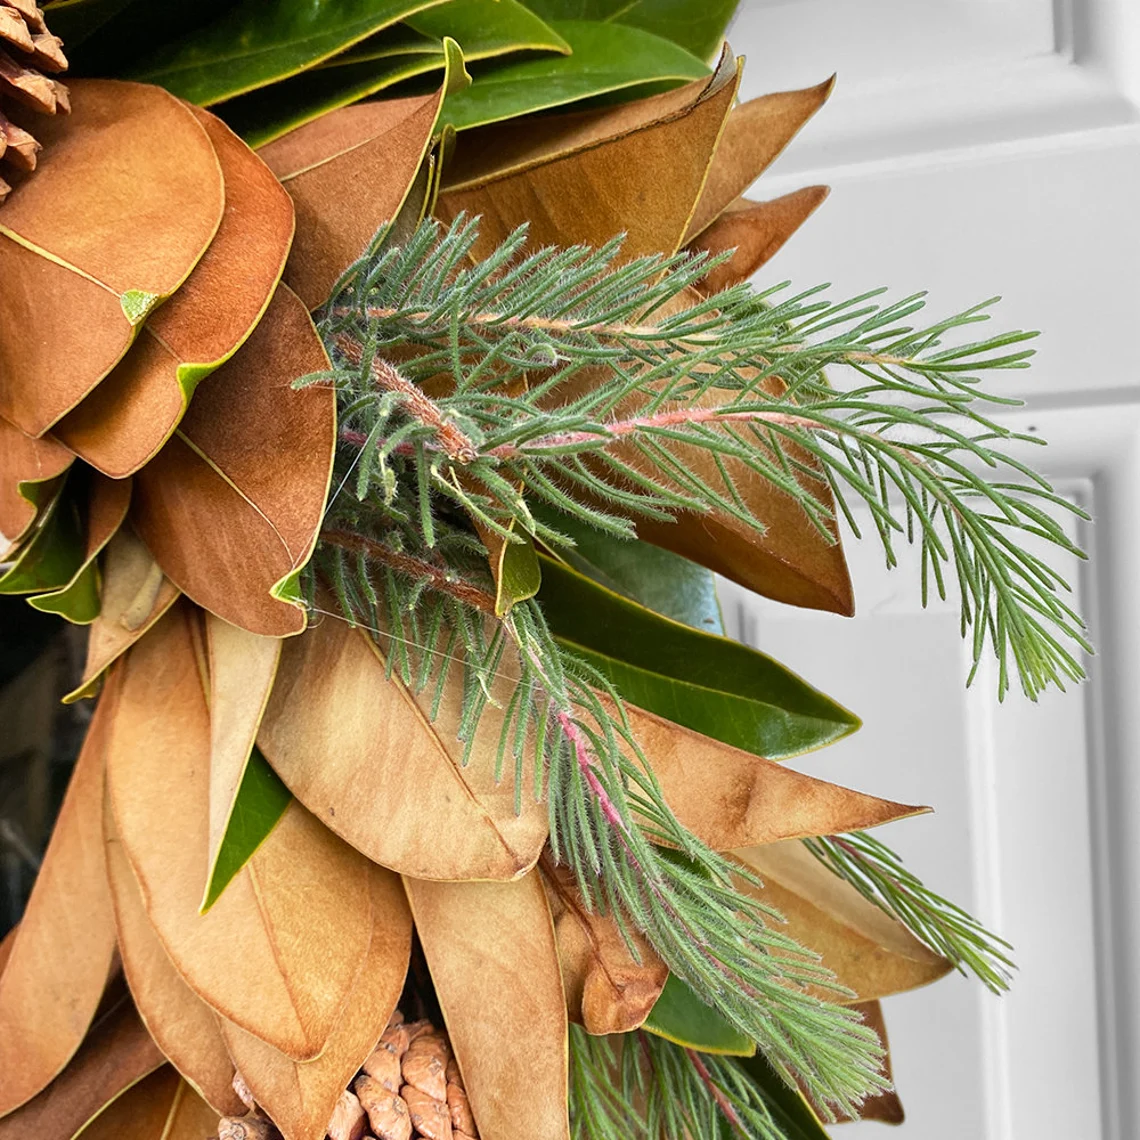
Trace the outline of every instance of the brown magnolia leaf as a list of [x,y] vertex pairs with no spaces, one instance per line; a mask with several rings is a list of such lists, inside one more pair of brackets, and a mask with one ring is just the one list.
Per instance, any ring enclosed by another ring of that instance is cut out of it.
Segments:
[[[855,1114],[850,1116],[840,1113],[836,1118],[836,1123],[873,1120],[886,1124],[898,1125],[904,1123],[905,1112],[897,1091],[892,1088],[886,1091],[870,1097],[863,1101]],[[882,1072],[888,1082],[893,1080],[888,1038],[881,1004],[878,1000],[852,1004],[851,1008],[860,1012],[865,1023],[878,1035],[884,1058]],[[820,1115],[824,1116],[818,1106],[814,1106]]]
[[183,980],[212,1008],[296,1060],[311,1060],[322,1053],[342,1013],[343,1005],[367,953],[373,928],[370,895],[359,888],[369,864],[294,802],[207,914],[198,913],[207,882],[210,725],[191,624],[197,617],[183,603],[170,611],[131,651],[122,665],[122,692],[108,744],[107,780],[118,835],[140,885],[148,917]]
[[[257,739],[261,750],[293,794],[331,828],[375,862],[411,876],[434,879],[512,879],[526,872],[537,860],[548,834],[547,810],[526,787],[516,815],[513,770],[496,782],[495,767],[502,711],[489,706],[480,721],[468,766],[462,767],[463,746],[457,739],[462,698],[460,670],[450,670],[437,716],[431,720],[433,688],[415,697],[394,673],[389,678],[384,657],[367,633],[331,618],[285,644],[277,681]],[[501,676],[492,690],[505,708],[510,696],[511,678]]]
[[69,450],[49,437],[38,439],[27,435],[5,419],[0,418],[0,536],[12,543],[23,537],[34,521],[40,504],[37,490],[43,490],[43,485],[66,471],[74,458]]
[[458,1066],[481,1135],[499,1140],[568,1140],[567,1013],[550,913],[537,869],[513,882],[432,882],[404,877],[404,883]]
[[297,233],[285,272],[285,280],[311,310],[324,303],[340,275],[360,256],[381,225],[397,216],[431,143],[443,93],[442,88],[432,95],[361,103],[340,108],[298,128],[261,148],[258,152],[292,196],[297,214]]
[[0,1117],[34,1098],[62,1071],[83,1041],[112,971],[115,947],[114,922],[103,857],[101,811],[104,759],[109,725],[115,714],[116,694],[112,684],[97,707],[21,923],[13,939],[0,984]]
[[0,1140],[70,1140],[94,1118],[127,1090],[164,1064],[165,1060],[127,998],[122,998],[91,1028],[79,1050],[64,1071],[40,1093],[21,1107],[0,1119]]
[[162,451],[138,473],[131,517],[138,532],[168,577],[197,604],[248,631],[284,637],[305,628],[305,612],[295,597],[295,578],[313,550],[324,509],[336,438],[335,390],[323,383],[296,390],[291,386],[296,378],[329,368],[327,356],[305,307],[287,287],[280,284],[262,320],[240,350],[199,387],[184,419]]
[[281,651],[282,640],[248,632],[208,613],[205,620],[210,682],[209,843],[209,866],[211,878],[217,858],[275,678]]
[[747,280],[778,252],[787,241],[828,196],[829,188],[822,186],[810,186],[769,201],[759,202],[737,199],[686,247],[692,253],[707,252],[713,256],[733,249],[731,259],[711,271],[701,282],[700,291],[711,294]]
[[114,1100],[79,1133],[75,1140],[119,1140],[125,1136],[134,1140],[165,1140],[165,1129],[182,1082],[177,1072],[169,1066],[165,1065],[131,1087]]
[[105,548],[101,561],[102,581],[100,616],[89,626],[86,661],[82,680],[77,688],[63,699],[67,703],[92,695],[107,668],[154,624],[178,597],[179,593],[129,526],[118,529]]
[[903,925],[865,898],[852,886],[830,871],[798,839],[735,850],[732,855],[758,874],[764,884],[761,889],[741,881],[741,889],[779,911],[787,920],[786,933],[802,945],[820,954],[824,965],[835,973],[839,983],[855,993],[854,1001],[866,1002],[931,983],[952,970],[952,964],[920,943]]
[[235,1064],[256,1100],[288,1140],[323,1140],[338,1099],[374,1048],[397,1005],[405,982],[411,948],[412,918],[398,875],[373,864],[355,889],[372,891],[373,929],[368,956],[345,1005],[344,1012],[323,1054],[317,1060],[299,1065],[245,1031],[223,1020],[220,1027]]
[[109,801],[105,799],[104,812],[107,869],[114,906],[120,956],[131,993],[140,1017],[160,1049],[192,1086],[221,1115],[243,1112],[243,1106],[233,1089],[234,1066],[222,1038],[213,1012],[185,983],[164,950],[148,918],[139,891],[139,887],[116,832]]
[[683,244],[688,244],[701,233],[771,165],[804,125],[830,96],[835,81],[834,76],[823,83],[807,89],[765,95],[737,105],[728,117],[698,203],[686,231]]
[[224,193],[220,168],[208,136],[190,111],[169,93],[150,85],[91,79],[73,82],[73,113],[37,121],[36,135],[44,145],[35,176],[10,195],[0,216],[0,413],[30,435],[42,434],[89,393],[125,354],[146,317],[181,285],[213,239],[223,213]]
[[53,429],[53,434],[94,467],[117,479],[132,473],[154,456],[180,421],[198,384],[236,351],[263,315],[283,270],[294,230],[293,203],[266,165],[215,116],[197,107],[190,107],[212,143],[222,170],[225,187],[225,213],[213,241],[175,297],[152,315],[131,350],[98,387]]
[[596,112],[593,120],[580,114],[543,119],[551,140],[530,156],[521,150],[511,152],[500,170],[490,174],[468,170],[442,189],[434,212],[448,222],[462,212],[483,217],[473,255],[484,258],[520,224],[527,221],[532,246],[583,244],[598,247],[623,231],[622,261],[653,253],[672,254],[680,245],[704,184],[706,171],[739,87],[739,70],[727,50],[711,78],[686,85],[687,101],[678,108],[676,94],[647,100],[638,123],[638,103],[617,112]]
[[659,783],[666,800],[681,823],[711,848],[721,851],[792,839],[865,829],[931,810],[881,799],[810,776],[713,739],[634,706],[625,705],[631,729]]
[[0,976],[2,976],[13,947],[19,927],[18,922],[5,936],[0,942]]
[[544,857],[539,867],[552,914],[569,1018],[593,1034],[625,1033],[639,1027],[649,1015],[666,982],[670,972],[641,934],[629,931],[641,961],[635,959],[614,918],[587,910],[570,870]]

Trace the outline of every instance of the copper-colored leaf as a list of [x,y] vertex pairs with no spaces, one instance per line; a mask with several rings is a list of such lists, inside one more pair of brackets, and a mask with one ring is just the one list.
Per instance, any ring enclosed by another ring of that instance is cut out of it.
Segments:
[[292,239],[294,224],[292,202],[266,165],[215,116],[199,108],[191,108],[215,148],[225,182],[225,212],[214,240],[176,295],[150,318],[136,344],[97,389],[54,428],[54,434],[90,464],[117,479],[134,472],[158,451],[184,414],[195,388],[243,343],[265,311],[282,272]]
[[324,302],[341,273],[359,256],[382,224],[396,217],[432,140],[443,90],[432,95],[351,105],[327,114],[262,147],[258,152],[292,195],[297,213],[297,233],[284,278],[311,310]]
[[151,86],[107,80],[80,80],[73,83],[73,113],[37,122],[37,136],[45,147],[34,176],[10,195],[0,211],[0,413],[30,434],[40,435],[87,395],[127,351],[143,320],[184,281],[213,238],[222,216],[224,199],[222,176],[210,140],[191,112],[165,91]]
[[739,198],[686,247],[691,252],[707,252],[713,255],[734,250],[729,260],[709,273],[701,283],[702,292],[713,293],[747,280],[778,252],[787,241],[827,197],[829,190],[823,186],[809,186],[770,201],[755,202]]
[[[516,815],[513,767],[499,782],[494,778],[502,711],[489,707],[482,717],[468,767],[461,767],[463,745],[457,740],[462,692],[460,670],[451,670],[437,718],[431,721],[432,688],[416,698],[395,675],[387,677],[385,661],[374,643],[364,632],[332,618],[285,644],[277,681],[257,740],[263,753],[291,791],[329,826],[374,861],[411,876],[435,879],[512,879],[536,862],[548,833],[547,811],[526,787]],[[501,678],[497,695],[505,708],[510,692],[509,679]]]
[[0,1140],[68,1140],[127,1090],[164,1064],[164,1058],[140,1020],[129,1000],[124,997],[92,1029],[68,1067],[42,1092],[14,1112],[0,1119]]
[[[416,926],[480,1134],[498,1140],[568,1140],[567,1097],[567,1017],[552,922],[539,874],[536,869],[515,882],[443,883],[404,879]],[[503,1035],[505,1026],[514,1027],[514,1034]]]
[[593,1034],[627,1033],[641,1025],[654,1006],[670,973],[641,934],[633,930],[629,931],[641,961],[636,960],[613,917],[588,911],[569,869],[545,860],[541,865],[542,878],[554,922],[559,957],[569,1017]]
[[771,165],[799,131],[829,97],[834,86],[834,77],[814,87],[795,91],[768,94],[739,105],[729,115],[698,204],[686,231],[684,242],[689,243],[708,226]]
[[165,1129],[182,1082],[176,1070],[164,1065],[117,1097],[79,1133],[75,1140],[119,1140],[125,1136],[134,1140],[165,1140]]
[[148,918],[139,891],[138,885],[115,829],[108,799],[104,811],[107,868],[114,905],[119,949],[126,978],[140,1016],[159,1048],[175,1067],[214,1108],[218,1114],[242,1113],[243,1106],[233,1089],[234,1066],[223,1042],[214,1013],[185,983],[164,950]]
[[141,537],[171,580],[200,606],[252,632],[281,637],[304,629],[305,613],[294,596],[295,577],[312,552],[323,513],[335,445],[335,393],[331,386],[315,385],[295,391],[293,380],[328,367],[328,360],[306,309],[287,287],[280,285],[259,325],[240,350],[200,386],[183,421],[163,450],[138,473],[131,516]]
[[165,576],[144,545],[128,526],[123,526],[111,538],[101,560],[102,580],[100,616],[89,627],[86,661],[82,681],[64,700],[70,702],[93,693],[103,672],[154,624],[178,597],[179,591]]
[[14,939],[0,981],[0,1116],[33,1098],[62,1071],[84,1039],[111,972],[115,945],[114,923],[103,858],[101,812],[104,758],[109,724],[115,713],[115,695],[110,688],[97,708],[24,915]]
[[885,800],[818,779],[715,740],[649,712],[626,705],[631,728],[679,821],[712,849],[723,850],[868,828],[930,810]]
[[10,543],[22,538],[33,522],[40,504],[37,489],[64,472],[73,461],[73,456],[65,447],[50,438],[35,439],[0,417],[0,535]]
[[902,925],[829,870],[798,839],[739,850],[732,854],[758,874],[765,885],[761,889],[742,882],[741,888],[777,910],[787,918],[786,934],[822,956],[822,961],[855,996],[854,1000],[864,1002],[931,983],[952,970],[952,964],[923,945]]
[[737,90],[739,73],[727,51],[712,78],[687,85],[688,101],[678,109],[673,98],[647,102],[644,120],[636,122],[637,106],[617,112],[599,112],[594,119],[572,114],[560,132],[559,119],[545,120],[553,140],[539,147],[533,158],[515,150],[503,171],[443,188],[435,212],[448,222],[462,211],[483,216],[474,256],[485,256],[521,223],[528,222],[533,246],[584,244],[600,246],[621,232],[627,233],[621,255],[625,260],[652,253],[673,253],[679,246],[704,185],[706,171]]
[[368,957],[347,1000],[343,1014],[323,1054],[315,1061],[298,1065],[247,1032],[223,1021],[221,1030],[237,1067],[257,1102],[268,1113],[287,1140],[322,1140],[338,1099],[374,1048],[397,1004],[404,984],[411,946],[412,919],[398,875],[373,865],[356,884],[357,891],[371,890],[374,922]]
[[172,609],[131,651],[123,666],[122,693],[109,740],[107,779],[117,830],[139,883],[150,920],[176,968],[195,992],[218,1012],[299,1061],[319,1057],[339,1019],[345,1001],[367,952],[373,924],[369,893],[359,888],[369,864],[295,803],[205,915],[198,913],[207,878],[210,729],[188,606]]

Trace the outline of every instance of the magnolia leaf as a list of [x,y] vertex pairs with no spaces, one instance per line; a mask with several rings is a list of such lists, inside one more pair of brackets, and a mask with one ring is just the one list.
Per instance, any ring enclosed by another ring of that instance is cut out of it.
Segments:
[[198,913],[207,875],[210,726],[188,606],[172,609],[130,653],[123,666],[122,692],[108,747],[107,782],[118,833],[139,883],[150,922],[182,978],[213,1009],[298,1061],[319,1057],[334,1030],[368,950],[373,922],[370,897],[359,887],[369,864],[295,803],[206,915]]
[[668,81],[680,83],[708,74],[708,66],[677,45],[640,29],[575,20],[551,23],[552,30],[570,46],[570,54],[499,63],[480,71],[469,88],[448,97],[443,118],[459,131],[506,120],[640,85]]
[[[892,1087],[886,1091],[869,1097],[860,1104],[856,1114],[851,1116],[839,1114],[837,1122],[874,1120],[886,1124],[898,1125],[905,1121],[905,1112],[897,1091]],[[888,1039],[881,1002],[875,1001],[856,1003],[850,1007],[862,1013],[864,1022],[878,1034],[884,1058],[882,1074],[890,1083],[893,1079]]]
[[202,910],[208,909],[282,815],[292,797],[260,756],[249,771],[255,739],[276,675],[281,649],[281,640],[249,632],[212,615],[205,616],[210,680],[209,879]]
[[711,294],[748,280],[777,252],[827,197],[829,189],[823,186],[810,186],[766,202],[753,202],[739,198],[687,246],[688,251],[694,253],[706,252],[714,256],[732,250],[732,255],[728,261],[714,268],[701,282],[701,290]]
[[[566,1002],[562,987],[553,926],[539,874],[536,869],[515,882],[443,883],[404,878],[404,883],[445,1022],[480,1134],[498,1140],[569,1140]],[[525,1044],[504,1048],[503,1025],[525,1030]]]
[[[318,69],[326,69],[378,60],[387,60],[399,55],[416,55],[440,50],[443,36],[431,36],[415,30],[408,20],[379,32],[351,49],[320,63]],[[463,51],[466,60],[473,58],[464,46]],[[501,0],[487,0],[488,3],[497,5]],[[439,6],[446,8],[446,2]]]
[[37,439],[28,435],[0,417],[0,534],[12,544],[22,538],[35,521],[38,510],[49,500],[55,488],[51,482],[68,469],[73,460],[71,452],[49,436]]
[[17,550],[12,564],[0,577],[0,594],[26,594],[60,589],[66,585],[82,564],[84,551],[83,524],[77,505],[69,494],[66,483],[61,481],[37,522]]
[[407,875],[432,879],[514,879],[534,865],[548,836],[547,808],[522,786],[517,806],[515,780],[495,772],[499,737],[514,682],[501,675],[491,690],[500,707],[489,706],[481,717],[466,768],[462,764],[464,746],[458,739],[463,688],[461,670],[449,670],[437,714],[432,716],[434,688],[413,696],[368,635],[338,619],[327,619],[284,645],[278,676],[258,737],[259,747],[293,794],[330,828],[374,861]]
[[578,572],[608,589],[674,621],[714,634],[724,634],[724,627],[713,574],[706,568],[663,549],[637,540],[627,540],[593,528],[575,517],[542,504],[530,504],[531,512],[542,522],[573,539],[574,547],[558,546],[555,556]]
[[[218,1113],[169,1067],[163,1067],[140,1082],[114,1101],[81,1131],[76,1140],[121,1140],[125,1137],[135,1140],[199,1140],[218,1130]],[[236,1111],[243,1114],[244,1108],[240,1107]]]
[[[628,1032],[641,1026],[660,994],[670,973],[645,938],[635,930],[628,931],[629,942],[613,917],[588,910],[574,881],[572,872],[545,859],[541,865],[541,875],[553,919],[569,1018],[594,1035]],[[636,958],[630,948],[630,940],[636,949]]]
[[73,105],[71,114],[36,118],[36,136],[44,145],[35,176],[7,199],[0,220],[0,413],[28,434],[39,436],[93,390],[127,351],[147,316],[181,285],[210,244],[222,218],[224,202],[222,175],[211,141],[189,110],[159,88],[106,80],[69,80]]
[[87,505],[84,515],[87,533],[82,563],[67,584],[59,590],[29,598],[30,604],[41,611],[58,613],[75,624],[91,624],[100,614],[100,582],[96,559],[118,530],[125,519],[131,496],[130,480],[111,480],[93,471],[88,478]]
[[708,846],[721,850],[869,828],[931,810],[884,800],[815,778],[705,736],[629,704],[625,707],[631,729],[678,820]]
[[[130,1002],[125,996],[95,1023],[65,1070],[43,1091],[14,1112],[0,1118],[0,1140],[29,1140],[43,1138],[71,1140],[122,1094],[166,1063]],[[73,934],[75,942],[46,946],[43,953],[59,962],[65,945],[84,945],[85,931],[77,927]],[[27,1038],[5,1034],[13,1049],[27,1045]],[[45,993],[35,994],[37,1012],[43,1009]],[[67,994],[69,982],[63,979],[58,994]],[[102,871],[102,855],[97,856]],[[4,1069],[4,1080],[11,1070]]]
[[[503,154],[495,172],[468,165],[441,193],[435,212],[449,222],[461,212],[482,216],[475,256],[486,256],[522,222],[529,222],[532,246],[585,244],[597,247],[624,231],[623,260],[658,252],[672,253],[677,248],[696,203],[725,118],[735,97],[739,77],[727,57],[712,78],[689,84],[682,94],[645,100],[644,104],[545,121],[549,139],[528,149],[526,135]],[[631,29],[593,27],[591,33],[620,40],[623,33],[646,35]],[[567,65],[561,56],[516,66],[525,67]],[[448,99],[443,116],[452,122],[454,99]],[[683,165],[676,162],[677,153],[691,156]],[[546,87],[526,87],[532,95]]]
[[129,987],[140,1017],[161,1051],[219,1115],[242,1114],[243,1106],[233,1089],[234,1065],[227,1051],[212,1010],[185,983],[164,950],[148,918],[136,880],[115,830],[108,800],[104,815],[107,869],[115,912],[119,950]]
[[196,386],[240,348],[264,313],[281,276],[292,239],[294,224],[292,202],[267,166],[217,118],[197,108],[191,108],[213,145],[224,176],[225,212],[216,237],[178,293],[149,319],[136,343],[105,380],[52,430],[57,437],[92,466],[117,479],[134,472],[154,456],[181,420]]
[[[111,685],[97,707],[24,914],[10,945],[0,985],[0,1117],[37,1096],[66,1066],[80,1046],[98,1006],[114,964],[115,930],[102,850],[102,793],[104,756],[109,725],[114,716],[116,697]],[[49,1135],[32,1130],[4,1132],[8,1120],[0,1121],[0,1137]]]
[[787,922],[786,933],[797,942],[820,955],[824,965],[835,973],[838,983],[853,992],[853,1001],[863,1002],[926,985],[951,971],[953,965],[918,941],[901,923],[864,898],[855,888],[831,872],[798,840],[739,849],[732,854],[762,878],[763,888],[740,880],[740,889],[783,914]]
[[658,999],[644,1022],[646,1030],[686,1048],[696,1049],[702,1052],[747,1057],[756,1053],[756,1043],[736,1029],[715,1009],[704,1003],[686,982],[674,975],[670,974]]
[[303,303],[282,284],[255,330],[239,351],[199,388],[184,419],[166,446],[137,475],[130,518],[169,579],[204,609],[253,632],[279,637],[301,631],[306,621],[304,608],[286,590],[311,555],[322,519],[335,445],[335,390],[326,384],[293,389],[295,378],[328,368],[327,357]]
[[736,106],[728,117],[698,203],[685,234],[685,244],[689,243],[715,220],[766,170],[831,94],[834,84],[833,78],[811,88],[762,96]]
[[119,528],[110,540],[101,558],[101,574],[102,582],[100,615],[91,623],[88,634],[86,662],[81,683],[63,699],[66,704],[93,694],[101,676],[112,663],[153,625],[179,596],[179,591],[163,574],[161,569],[129,526]]
[[223,1020],[221,1030],[235,1062],[254,1098],[290,1140],[323,1140],[337,1100],[375,1047],[380,1033],[395,1009],[405,983],[412,941],[412,917],[398,876],[373,864],[355,889],[371,891],[374,922],[368,957],[346,1002],[344,1013],[322,1055],[314,1061],[298,1065],[251,1035]]
[[853,732],[860,720],[768,656],[732,640],[698,631],[655,613],[599,585],[544,555],[541,559],[544,583],[539,598],[549,625],[562,646],[600,670],[629,702],[715,739],[770,759],[780,759],[821,747]]
[[376,32],[440,0],[314,0],[239,0],[217,19],[135,62],[131,76],[164,87],[194,104],[209,105],[278,82],[348,48]]
[[50,0],[44,6],[44,14],[53,34],[63,39],[67,46],[69,56],[71,51],[135,0]]
[[297,232],[284,277],[311,310],[324,303],[341,274],[356,260],[383,224],[397,216],[430,146],[444,89],[427,96],[360,104],[335,111],[289,133],[260,149],[259,153],[293,198],[298,220]]
[[[753,1055],[737,1062],[762,1092],[766,1107],[782,1140],[830,1140],[830,1134],[825,1130],[816,1113],[799,1089],[790,1087],[786,1081],[771,1065],[760,1050]],[[834,1109],[829,1109],[828,1118],[834,1116]]]

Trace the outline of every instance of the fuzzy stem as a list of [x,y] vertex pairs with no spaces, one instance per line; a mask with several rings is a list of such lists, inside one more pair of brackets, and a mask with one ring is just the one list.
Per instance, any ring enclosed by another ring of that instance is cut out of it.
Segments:
[[685,1052],[692,1065],[709,1091],[721,1112],[732,1126],[740,1135],[747,1137],[748,1133],[734,1107],[714,1080],[699,1054],[691,1048],[686,1048]]

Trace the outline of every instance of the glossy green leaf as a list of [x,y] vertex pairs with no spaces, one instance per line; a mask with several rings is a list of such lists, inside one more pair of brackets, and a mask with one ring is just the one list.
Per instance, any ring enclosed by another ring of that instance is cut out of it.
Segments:
[[256,747],[252,751],[240,784],[201,908],[202,913],[208,911],[219,898],[227,886],[257,850],[280,820],[292,799],[292,795]]
[[648,1031],[684,1047],[710,1053],[749,1057],[756,1053],[756,1043],[736,1029],[716,1010],[703,1002],[686,982],[671,974],[642,1027]]
[[636,540],[625,540],[591,527],[580,520],[548,506],[537,504],[530,508],[540,521],[573,539],[575,547],[558,547],[557,558],[608,589],[673,620],[710,633],[724,634],[723,621],[715,587],[715,574],[700,565],[664,549]]
[[495,609],[498,616],[505,616],[514,604],[535,597],[541,586],[541,570],[534,544],[527,535],[522,542],[503,542],[499,552]]
[[84,543],[83,528],[76,503],[63,486],[21,547],[13,565],[0,579],[0,594],[23,594],[57,590],[69,583],[84,561]]
[[770,657],[730,639],[694,630],[622,597],[548,557],[541,556],[543,584],[538,597],[548,621],[560,644],[599,670],[628,702],[713,738],[770,759],[779,760],[823,746],[853,732],[860,720]]
[[299,73],[408,16],[442,0],[240,0],[221,17],[144,57],[130,69],[130,77],[161,85],[177,95],[200,105],[211,105],[266,86]]
[[80,44],[135,0],[57,0],[57,2],[44,5],[44,15],[51,33],[63,39],[65,50],[69,52]]
[[678,84],[707,75],[710,69],[700,60],[672,42],[637,28],[580,21],[566,21],[551,25],[570,46],[573,54],[499,63],[477,72],[470,88],[447,99],[442,118],[461,131],[651,82],[670,80]]
[[100,586],[98,568],[95,560],[84,563],[68,583],[60,589],[28,599],[30,605],[37,610],[59,614],[75,624],[91,624],[100,614]]
[[641,28],[674,42],[702,59],[709,59],[717,54],[729,22],[739,4],[739,0],[633,0],[546,0],[528,0],[529,6],[546,20],[588,20],[609,22]]
[[761,1091],[779,1133],[785,1140],[829,1140],[829,1135],[800,1091],[789,1086],[774,1070],[762,1053],[758,1052],[752,1056],[740,1059],[739,1064]]

